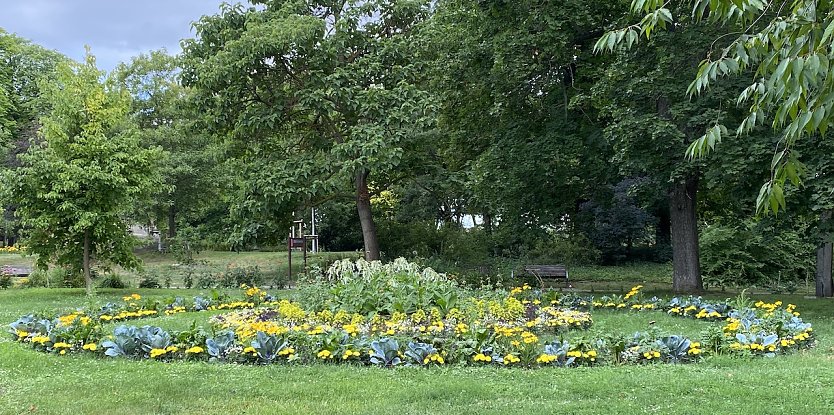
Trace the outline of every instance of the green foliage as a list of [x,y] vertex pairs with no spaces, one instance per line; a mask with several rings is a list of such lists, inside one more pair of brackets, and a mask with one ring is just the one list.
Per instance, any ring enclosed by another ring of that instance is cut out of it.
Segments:
[[569,235],[554,234],[548,238],[544,238],[538,241],[533,249],[529,252],[528,257],[530,260],[542,263],[548,263],[574,265],[590,265],[597,264],[601,257],[601,253],[599,249],[593,245],[589,239],[583,234]]
[[363,314],[376,313],[407,313],[434,308],[445,311],[457,306],[461,295],[455,282],[429,268],[423,268],[417,264],[399,258],[392,263],[368,262],[361,259],[354,262],[349,259],[335,262],[327,271],[325,275],[318,276],[301,286],[298,292],[298,299],[310,309],[335,311],[342,310]]
[[832,88],[829,62],[834,56],[829,41],[834,30],[834,17],[831,3],[802,0],[783,3],[775,14],[770,13],[772,5],[763,1],[699,0],[692,2],[693,6],[670,9],[668,2],[633,0],[631,12],[642,17],[640,23],[607,33],[598,40],[594,49],[611,51],[624,45],[630,47],[637,42],[638,33],[650,38],[656,28],[678,27],[704,21],[728,27],[729,35],[724,39],[716,38],[707,52],[687,91],[692,96],[703,94],[718,83],[719,78],[729,78],[740,75],[752,78],[738,94],[736,104],[745,107],[746,113],[733,134],[718,120],[705,129],[705,134],[691,142],[686,154],[691,158],[707,155],[723,138],[731,135],[738,137],[768,124],[783,137],[776,149],[770,168],[772,173],[766,183],[762,185],[756,203],[758,212],[776,212],[786,208],[785,189],[787,181],[797,187],[804,173],[805,167],[794,150],[799,139],[819,133],[824,136],[831,122]]
[[161,285],[156,277],[146,275],[141,278],[138,285],[139,288],[161,288]]
[[263,283],[263,275],[257,265],[251,266],[239,266],[232,264],[230,264],[221,275],[218,282],[220,287],[229,288],[237,288],[243,285],[247,285],[252,287],[257,286]]
[[[89,270],[91,264],[81,261],[85,250],[99,262],[110,262],[130,268],[139,265],[132,251],[133,240],[128,233],[123,215],[154,181],[152,161],[156,152],[141,148],[133,127],[127,119],[129,100],[120,90],[109,83],[102,84],[92,56],[88,54],[86,64],[61,64],[58,69],[58,82],[47,86],[44,99],[52,109],[41,121],[43,141],[34,145],[21,158],[25,165],[10,176],[14,201],[18,204],[16,212],[28,230],[27,245],[29,252],[37,255],[39,266],[46,267],[50,262],[77,270]],[[91,281],[87,281],[88,291],[92,288]]]
[[7,289],[11,287],[12,285],[12,275],[4,273],[0,273],[0,289]]
[[706,283],[715,286],[772,286],[804,279],[812,272],[814,265],[811,254],[814,250],[814,245],[806,241],[798,230],[790,229],[779,230],[747,220],[740,225],[726,225],[716,224],[705,227],[702,231],[700,248],[701,258]]
[[111,273],[104,277],[99,283],[99,288],[104,288],[123,289],[128,287],[126,283],[125,283],[120,275],[115,273]]
[[358,179],[370,174],[371,180],[386,183],[396,180],[407,149],[418,138],[418,134],[433,123],[431,99],[418,82],[423,74],[414,35],[420,22],[428,16],[428,1],[374,1],[335,3],[316,1],[304,5],[296,2],[256,2],[264,7],[245,8],[241,5],[224,5],[219,15],[204,17],[195,24],[197,39],[184,41],[183,83],[194,90],[193,103],[201,115],[198,121],[208,131],[229,140],[228,157],[240,175],[232,211],[235,229],[233,241],[237,247],[253,242],[275,242],[284,237],[294,209],[345,194],[351,190],[363,195],[365,190]]

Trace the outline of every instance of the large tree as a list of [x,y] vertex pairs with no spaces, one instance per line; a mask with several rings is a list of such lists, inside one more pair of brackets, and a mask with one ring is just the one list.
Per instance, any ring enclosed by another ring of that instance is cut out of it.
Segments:
[[187,104],[189,89],[181,86],[178,79],[180,70],[178,57],[169,55],[164,49],[137,56],[128,63],[119,65],[115,72],[116,79],[126,87],[132,97],[131,115],[137,124],[143,145],[147,147],[160,147],[163,151],[159,170],[163,185],[158,187],[153,195],[150,206],[144,205],[135,207],[149,223],[164,231],[169,239],[177,237],[178,222],[190,225],[201,217],[205,208],[214,204],[220,199],[218,192],[219,184],[225,180],[218,174],[221,165],[217,150],[207,134],[195,130],[190,119],[195,118]]
[[243,192],[234,211],[240,218],[237,234],[248,238],[276,240],[287,235],[289,213],[301,205],[317,205],[352,188],[363,234],[366,258],[378,259],[380,254],[370,200],[372,188],[382,189],[398,177],[397,170],[406,148],[432,120],[430,99],[418,86],[422,68],[414,33],[428,14],[428,1],[402,0],[362,0],[252,1],[253,7],[225,6],[219,15],[205,17],[195,24],[197,39],[185,42],[183,82],[196,90],[195,103],[204,115],[204,125],[223,139],[235,143],[235,156],[241,163],[244,179]]
[[132,252],[132,240],[124,215],[135,199],[148,189],[154,180],[153,161],[156,151],[141,148],[135,127],[128,116],[130,97],[110,79],[102,84],[103,73],[96,68],[94,56],[88,54],[84,64],[73,63],[59,63],[57,81],[44,87],[43,99],[50,110],[41,120],[40,140],[32,145],[21,158],[24,165],[8,178],[12,185],[13,200],[18,206],[16,213],[21,219],[27,234],[26,245],[29,252],[37,255],[38,266],[45,267],[52,263],[69,267],[84,274],[88,294],[92,293],[91,268],[94,260],[133,268],[139,263]]
[[746,116],[737,123],[735,131],[730,133],[720,119],[707,126],[706,133],[692,140],[687,152],[688,157],[706,156],[723,138],[748,134],[758,126],[769,126],[781,134],[771,165],[771,175],[761,187],[757,201],[758,211],[770,210],[776,212],[785,206],[784,188],[787,181],[798,185],[805,169],[795,148],[799,139],[817,134],[825,135],[834,117],[834,71],[830,70],[834,57],[834,2],[827,0],[689,0],[685,1],[631,0],[631,11],[640,21],[605,34],[597,41],[596,50],[613,50],[619,47],[631,47],[639,43],[642,37],[650,38],[666,30],[701,22],[725,27],[725,33],[700,49],[703,57],[688,89],[689,95],[698,95],[706,92],[720,80],[740,75],[749,80],[746,86],[738,90],[737,104],[745,109]]
[[[34,138],[39,127],[38,120],[47,110],[39,99],[41,86],[51,83],[56,76],[55,69],[59,62],[67,59],[63,56],[0,29],[0,172],[20,167],[17,155],[25,151]],[[19,224],[14,218],[15,205],[8,200],[4,187],[0,189],[0,231],[3,243],[12,243],[16,240]]]

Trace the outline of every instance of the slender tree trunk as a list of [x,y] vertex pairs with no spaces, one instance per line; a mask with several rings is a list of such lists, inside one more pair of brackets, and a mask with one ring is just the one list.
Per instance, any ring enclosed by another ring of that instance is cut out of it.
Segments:
[[378,243],[376,227],[372,216],[370,198],[367,182],[369,172],[363,168],[356,172],[355,181],[357,210],[359,215],[363,236],[365,252],[365,259],[369,261],[380,259],[380,252]]
[[483,213],[483,226],[486,232],[488,233],[492,233],[493,228],[492,221],[492,215],[489,213]]
[[90,229],[86,229],[84,233],[83,252],[83,262],[82,267],[85,280],[86,288],[86,293],[88,296],[92,296],[92,280],[90,266],[90,257],[91,233]]
[[696,212],[696,196],[698,185],[698,174],[692,174],[688,179],[674,183],[669,195],[671,232],[673,255],[673,290],[678,293],[696,293],[703,290],[703,282],[700,274],[698,234]]
[[168,209],[167,220],[168,218],[168,230],[167,235],[169,239],[175,238],[177,234],[176,223],[176,207],[172,204]]
[[[816,253],[817,257],[816,262],[815,285],[815,293],[816,297],[832,297],[834,294],[834,281],[832,281],[832,243],[828,241],[824,241],[818,248]],[[831,220],[831,211],[826,211],[821,214],[820,221],[820,225],[824,225],[827,221]]]

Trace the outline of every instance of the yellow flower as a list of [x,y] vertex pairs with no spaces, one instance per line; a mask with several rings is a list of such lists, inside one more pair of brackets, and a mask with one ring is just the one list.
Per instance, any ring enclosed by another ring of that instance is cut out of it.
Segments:
[[545,364],[550,363],[556,360],[558,356],[554,355],[546,354],[542,354],[536,359],[537,363],[541,363]]
[[134,294],[136,293],[132,294],[131,295],[130,297],[134,300],[141,300],[142,297],[138,294]]
[[32,343],[35,343],[44,344],[50,341],[50,338],[47,336],[36,336],[32,338]]
[[250,346],[245,348],[244,348],[243,352],[244,354],[248,353],[253,354],[257,354],[257,352],[255,348]]
[[167,353],[166,349],[155,348],[150,351],[150,357],[153,358],[157,358],[157,357],[165,355]]
[[28,336],[29,333],[25,331],[21,330],[18,330],[17,332],[18,340],[22,339]]
[[93,352],[97,350],[97,344],[95,343],[89,343],[82,346],[83,351],[84,350],[93,351]]
[[325,349],[318,352],[317,357],[321,359],[327,359],[332,358],[332,352],[329,352],[331,351]]
[[198,354],[204,352],[204,350],[202,347],[198,346],[194,346],[190,348],[189,348],[184,352],[187,354]]
[[473,361],[477,362],[481,361],[484,362],[489,362],[493,361],[491,356],[480,353],[478,353],[473,357]]
[[511,354],[507,354],[503,359],[503,364],[506,365],[519,362],[520,360],[519,358]]
[[176,352],[180,349],[178,347],[174,346],[170,346],[166,348],[167,353],[168,352]]
[[69,344],[64,342],[58,342],[53,345],[53,347],[57,349],[64,348],[69,348],[73,347]]

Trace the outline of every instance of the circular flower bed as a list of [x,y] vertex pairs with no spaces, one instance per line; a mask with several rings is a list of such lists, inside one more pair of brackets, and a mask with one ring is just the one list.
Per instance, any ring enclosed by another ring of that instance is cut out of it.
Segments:
[[[513,289],[504,298],[473,296],[459,301],[455,307],[403,312],[364,314],[337,309],[305,310],[300,304],[287,300],[276,300],[257,287],[243,287],[243,298],[236,300],[196,297],[189,301],[179,298],[166,304],[132,295],[124,297],[122,303],[106,305],[98,310],[82,310],[50,318],[28,314],[9,326],[15,340],[43,352],[61,354],[75,353],[165,361],[184,360],[204,360],[254,364],[330,362],[391,367],[400,365],[433,366],[453,364],[537,367],[552,366],[587,366],[605,364],[693,363],[712,353],[771,357],[814,345],[812,325],[803,321],[792,304],[758,302],[747,307],[695,297],[669,299],[643,298],[638,285],[624,296],[585,296],[535,290],[527,285]],[[693,339],[680,335],[665,335],[653,330],[627,336],[614,334],[598,337],[566,336],[568,331],[583,331],[592,326],[591,310],[608,309],[629,313],[654,312],[711,322],[701,338]],[[158,327],[119,325],[108,335],[101,324],[181,313],[228,309],[236,311],[211,317],[208,328],[198,327],[182,332],[170,332]]]

